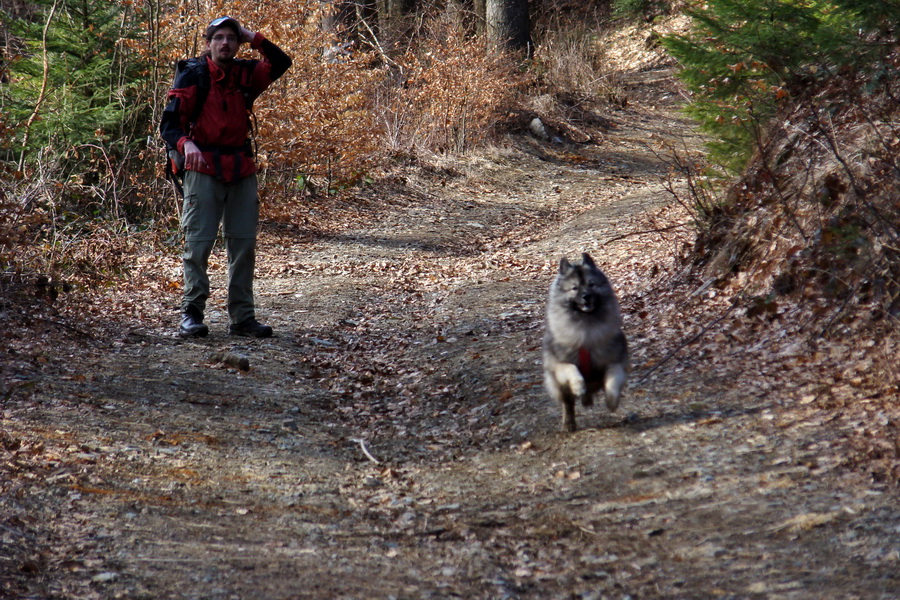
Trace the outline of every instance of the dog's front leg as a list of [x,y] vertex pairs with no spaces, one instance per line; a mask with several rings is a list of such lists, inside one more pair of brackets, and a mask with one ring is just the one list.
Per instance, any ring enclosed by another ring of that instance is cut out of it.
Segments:
[[576,399],[584,397],[587,392],[585,382],[576,365],[568,363],[562,363],[555,366],[552,373],[548,373],[548,377],[552,379],[552,385],[548,385],[554,397],[562,406],[562,429],[569,432],[573,432],[577,429],[574,410]]

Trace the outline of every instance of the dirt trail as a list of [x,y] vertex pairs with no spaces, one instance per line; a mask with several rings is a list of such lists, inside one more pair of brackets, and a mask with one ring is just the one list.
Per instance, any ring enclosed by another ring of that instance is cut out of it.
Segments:
[[[672,268],[671,254],[687,231],[622,236],[672,223],[661,181],[669,168],[656,153],[660,141],[697,140],[677,116],[665,70],[636,75],[631,106],[615,111],[594,145],[575,147],[522,139],[515,148],[407,174],[374,189],[353,208],[361,225],[328,235],[271,225],[263,231],[257,292],[261,318],[278,332],[269,341],[228,338],[222,304],[223,258],[215,258],[210,338],[186,342],[173,336],[174,310],[118,326],[119,335],[108,345],[62,352],[35,381],[29,398],[7,400],[0,415],[8,439],[44,439],[35,453],[48,463],[38,481],[24,481],[9,490],[19,511],[0,523],[0,547],[20,551],[0,560],[1,581],[22,597],[237,599],[328,598],[900,598],[900,516],[895,493],[840,467],[826,425],[808,421],[792,427],[792,404],[755,364],[728,362],[728,377],[692,368],[690,349],[639,381],[677,342],[658,327],[664,320],[638,315],[666,283],[651,273]],[[591,251],[619,289],[636,362],[621,414],[579,410],[581,432],[560,434],[557,413],[541,388],[540,347],[544,295],[559,256]],[[245,356],[252,367],[246,372],[214,360],[223,351]],[[138,305],[177,303],[174,294],[137,300]],[[169,257],[162,270],[177,279],[176,261]],[[25,538],[39,553],[23,552]]]

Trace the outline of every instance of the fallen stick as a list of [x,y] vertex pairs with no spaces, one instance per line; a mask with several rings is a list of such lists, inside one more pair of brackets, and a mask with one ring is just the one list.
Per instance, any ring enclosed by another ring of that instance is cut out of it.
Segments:
[[381,464],[368,450],[363,439],[357,438],[350,438],[350,441],[357,442],[365,456],[375,464]]

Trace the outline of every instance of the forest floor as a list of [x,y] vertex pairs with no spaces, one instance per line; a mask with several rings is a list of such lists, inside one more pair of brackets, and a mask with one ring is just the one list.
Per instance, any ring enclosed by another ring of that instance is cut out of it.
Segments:
[[[688,281],[679,258],[693,239],[689,216],[665,189],[670,169],[664,147],[698,147],[700,139],[676,110],[682,99],[667,68],[650,68],[623,79],[630,102],[596,119],[592,143],[578,145],[518,137],[503,148],[406,170],[296,225],[266,222],[261,233],[257,285],[258,316],[277,332],[266,340],[227,337],[224,307],[224,257],[219,250],[211,262],[214,290],[207,318],[212,334],[203,340],[176,337],[180,273],[177,251],[139,260],[139,277],[81,309],[84,323],[72,329],[55,316],[31,325],[37,339],[8,366],[0,416],[0,598],[109,599],[470,598],[900,598],[900,510],[896,488],[846,461],[847,430],[861,424],[821,409],[812,387],[824,379],[822,363],[804,360],[775,325],[765,325],[754,340],[725,335],[713,325],[728,303]],[[561,256],[575,257],[588,250],[611,278],[621,300],[634,367],[620,412],[578,408],[580,431],[562,434],[557,409],[543,391],[540,359],[544,298]],[[822,356],[844,356],[846,340],[821,341]]]

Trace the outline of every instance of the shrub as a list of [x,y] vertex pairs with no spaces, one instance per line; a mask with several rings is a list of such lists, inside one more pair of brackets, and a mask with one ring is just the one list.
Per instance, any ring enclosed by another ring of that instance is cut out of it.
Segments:
[[514,63],[507,55],[490,49],[484,36],[470,36],[445,17],[434,19],[423,35],[396,60],[400,82],[387,80],[382,85],[381,102],[376,111],[384,123],[391,149],[406,151],[421,150],[443,152],[464,152],[482,143],[490,137],[498,120],[505,115],[512,106],[521,82]]
[[712,158],[733,172],[739,172],[757,147],[763,143],[765,129],[778,107],[812,82],[831,76],[845,67],[869,68],[879,63],[879,56],[887,52],[887,46],[880,43],[891,22],[900,17],[900,7],[872,0],[809,1],[805,0],[708,0],[692,3],[687,11],[693,19],[693,28],[688,34],[668,36],[662,41],[682,65],[681,76],[694,96],[688,111],[714,139],[710,144]]

